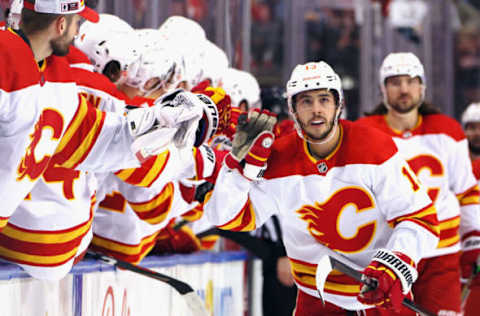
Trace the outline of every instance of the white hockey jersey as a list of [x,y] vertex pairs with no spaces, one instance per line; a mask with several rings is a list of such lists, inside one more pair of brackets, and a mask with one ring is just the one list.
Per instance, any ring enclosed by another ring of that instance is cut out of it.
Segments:
[[[426,191],[419,183],[412,170],[399,154],[391,138],[372,128],[365,127],[346,121],[340,121],[341,139],[334,151],[326,159],[318,160],[309,154],[307,143],[294,133],[275,140],[263,182],[251,182],[234,170],[222,167],[210,200],[205,204],[205,214],[211,222],[223,229],[247,231],[259,227],[273,214],[277,214],[282,222],[283,238],[296,283],[301,291],[318,298],[315,282],[316,267],[323,247],[327,246],[345,255],[354,262],[363,267],[367,265],[378,248],[385,248],[404,253],[417,262],[426,253],[434,249],[438,241],[438,226],[435,209]],[[326,300],[347,310],[359,310],[371,307],[363,305],[355,299],[361,288],[360,283],[334,270],[329,276],[325,286]]]
[[[129,154],[129,135],[120,133],[122,114],[116,116],[101,112],[85,102],[85,98],[80,98],[81,102],[55,153],[49,162],[47,167],[27,197],[16,210],[11,220],[0,234],[0,257],[19,264],[34,277],[44,279],[60,279],[69,272],[74,262],[87,248],[92,238],[91,226],[93,218],[94,193],[96,188],[96,180],[93,174],[71,169],[76,168],[90,170],[95,169],[100,171],[113,170],[127,166],[134,166],[138,164],[133,155]],[[79,75],[78,72],[88,72],[79,68],[75,74],[73,69],[66,68],[79,84],[87,79]],[[71,93],[86,92],[81,87],[77,86],[77,90]],[[48,74],[50,65],[48,63],[44,72]],[[109,101],[108,95],[97,93]],[[105,159],[107,152],[109,157]]]
[[35,61],[32,51],[25,40],[10,30],[0,32],[0,64],[4,72],[0,77],[0,151],[5,154],[0,174],[0,197],[3,203],[0,213],[0,228],[4,227],[13,212],[32,189],[45,170],[55,152],[58,158],[57,165],[69,168],[75,168],[109,170],[116,170],[137,165],[136,157],[124,148],[129,148],[132,141],[127,128],[125,118],[120,115],[103,113],[86,105],[85,101],[78,96],[78,90],[70,73],[68,64],[64,58],[52,56],[43,61],[40,67]]
[[480,232],[480,203],[478,186],[472,171],[468,150],[468,144],[460,124],[453,119],[441,114],[421,116],[418,123],[412,130],[403,132],[393,130],[388,125],[384,115],[377,115],[361,118],[358,123],[375,127],[393,137],[401,153],[424,186],[427,188],[429,195],[436,207],[440,230],[440,240],[437,248],[424,257],[431,257],[458,252],[460,248],[460,237],[473,232]]
[[193,208],[196,204],[186,199],[178,182],[170,182],[162,187],[153,186],[147,188],[135,186],[126,183],[111,173],[105,180],[99,192],[98,197],[100,202],[96,210],[94,221],[94,237],[92,241],[92,248],[122,260],[134,263],[139,263],[154,245],[158,234],[170,221]]

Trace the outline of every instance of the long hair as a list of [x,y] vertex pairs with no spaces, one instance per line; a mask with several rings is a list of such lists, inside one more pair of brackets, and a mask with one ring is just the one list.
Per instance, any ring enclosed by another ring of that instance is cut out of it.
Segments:
[[[431,103],[424,101],[420,106],[418,109],[419,113],[420,114],[425,116],[426,115],[439,114],[441,113],[440,109],[435,106]],[[366,116],[379,115],[384,115],[388,113],[388,109],[387,108],[383,102],[380,102],[372,111],[368,112],[364,112],[365,117]]]

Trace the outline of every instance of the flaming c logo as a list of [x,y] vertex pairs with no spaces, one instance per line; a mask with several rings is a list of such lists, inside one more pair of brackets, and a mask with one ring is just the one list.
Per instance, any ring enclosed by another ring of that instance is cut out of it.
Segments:
[[[429,155],[421,155],[408,160],[409,165],[416,175],[418,177],[423,169],[427,170],[431,182],[436,177],[442,177],[444,174],[444,169],[442,164],[436,157]],[[425,185],[428,186],[428,194],[434,203],[438,196],[440,189],[439,187],[435,187],[427,184],[429,181],[425,181]]]
[[358,187],[348,187],[340,190],[335,193],[323,203],[315,202],[315,205],[306,205],[296,211],[300,216],[300,218],[308,223],[308,229],[311,235],[319,242],[333,249],[346,253],[353,253],[358,252],[367,247],[372,240],[376,227],[376,221],[371,221],[359,225],[355,223],[362,221],[359,216],[358,220],[355,216],[348,218],[349,225],[358,225],[355,234],[350,237],[343,236],[339,230],[339,223],[342,212],[349,206],[355,207],[355,215],[368,210],[374,207],[374,203],[372,198],[369,193]]
[[34,180],[41,176],[48,164],[51,157],[50,155],[46,154],[38,161],[35,156],[35,151],[42,137],[43,130],[48,129],[52,130],[51,140],[58,140],[61,136],[63,129],[63,119],[60,113],[52,109],[43,109],[43,111],[38,121],[35,126],[34,131],[30,136],[31,142],[26,151],[25,155],[22,159],[17,169],[18,176],[16,180],[20,181],[27,176],[32,180]]

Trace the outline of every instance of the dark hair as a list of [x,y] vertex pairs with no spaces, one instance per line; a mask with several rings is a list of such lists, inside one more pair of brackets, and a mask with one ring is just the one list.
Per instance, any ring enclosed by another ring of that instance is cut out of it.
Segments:
[[110,82],[115,82],[120,78],[121,72],[120,64],[117,60],[112,60],[107,63],[104,68],[102,72],[102,74],[109,78]]
[[[334,97],[334,101],[337,107],[339,106],[340,98],[339,94],[337,91],[337,90],[325,88],[321,88],[318,90],[325,90],[331,93],[332,93],[333,97]],[[296,112],[296,110],[297,96],[301,93],[298,93],[292,97],[292,107],[294,112]]]
[[[21,22],[20,27],[22,31],[26,34],[33,34],[42,31],[46,29],[59,17],[64,16],[67,22],[67,28],[72,22],[73,18],[73,14],[65,15],[54,14],[46,13],[39,13],[32,10],[23,8],[21,15]],[[34,3],[34,0],[23,0],[32,3]]]
[[[439,109],[431,103],[425,101],[419,106],[418,110],[421,115],[428,115],[437,114],[441,113],[440,109]],[[365,117],[366,116],[379,115],[383,115],[387,114],[388,110],[384,103],[380,102],[372,111],[368,112],[364,112]]]

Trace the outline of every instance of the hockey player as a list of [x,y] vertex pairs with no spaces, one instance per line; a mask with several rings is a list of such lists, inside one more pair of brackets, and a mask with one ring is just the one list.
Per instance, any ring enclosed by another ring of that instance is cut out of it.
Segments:
[[247,72],[233,68],[228,68],[222,79],[222,86],[229,94],[232,100],[232,106],[240,108],[241,111],[247,111],[250,109],[261,108],[262,105],[260,95],[260,87],[256,78]]
[[[423,65],[413,53],[391,53],[384,59],[379,75],[381,88],[383,95],[383,102],[364,118],[360,119],[359,123],[375,127],[393,137],[394,141],[412,169],[426,187],[437,210],[440,227],[440,241],[436,249],[424,254],[425,258],[418,265],[419,278],[413,287],[414,300],[420,305],[437,314],[448,313],[460,313],[460,272],[457,264],[461,261],[464,277],[468,278],[471,271],[470,265],[474,264],[479,254],[480,222],[479,193],[477,183],[474,177],[468,153],[467,141],[460,125],[453,119],[440,113],[436,108],[424,101],[426,82]],[[460,259],[460,247],[464,251]],[[448,285],[449,291],[441,290]]]
[[[2,106],[0,117],[1,122],[0,141],[1,151],[8,153],[1,172],[1,197],[4,202],[1,213],[0,227],[4,226],[12,213],[32,188],[34,184],[41,176],[54,152],[63,151],[61,155],[66,167],[72,166],[82,159],[85,152],[65,151],[70,141],[78,140],[81,133],[73,134],[74,129],[79,127],[85,131],[93,127],[98,142],[96,147],[91,149],[97,153],[94,159],[98,159],[108,151],[110,160],[105,161],[105,169],[115,164],[117,169],[137,164],[133,155],[125,154],[124,148],[128,148],[132,142],[125,119],[122,115],[106,114],[87,107],[83,99],[78,97],[77,90],[73,80],[69,75],[68,64],[56,55],[64,55],[77,32],[80,14],[94,21],[98,17],[94,11],[85,9],[83,2],[69,2],[68,11],[62,11],[64,1],[49,1],[39,0],[34,3],[25,0],[25,8],[22,12],[22,28],[16,33],[9,30],[0,33],[1,57],[2,68],[7,72],[0,81]],[[67,127],[72,128],[71,133],[65,133]],[[120,150],[122,155],[115,155]]]
[[[461,120],[468,141],[470,157],[472,161],[472,168],[477,181],[480,181],[480,103],[471,103],[466,109],[462,115]],[[478,259],[476,265],[477,266],[473,267],[474,274],[471,275],[469,279],[465,280],[462,291],[462,311],[464,316],[472,316],[477,315],[480,308],[480,275],[478,272],[479,268],[478,263]]]
[[[299,292],[295,316],[344,314],[346,310],[366,310],[366,315],[375,315],[387,308],[401,316],[410,314],[400,304],[409,291],[416,275],[416,264],[424,254],[434,249],[438,242],[438,229],[435,209],[428,195],[398,151],[391,138],[373,129],[338,120],[343,106],[343,95],[340,78],[326,62],[312,63],[296,66],[287,85],[288,106],[295,120],[298,133],[286,135],[274,142],[271,130],[275,121],[265,114],[256,115],[252,111],[248,122],[239,125],[231,153],[225,159],[210,200],[206,203],[205,212],[211,222],[223,229],[241,231],[251,230],[262,225],[270,215],[275,214],[281,217],[285,245]],[[327,303],[323,305],[318,293],[315,280],[317,264],[324,246],[342,253],[364,268],[364,277],[376,279],[378,285],[375,290],[368,291],[352,279],[336,271],[330,274],[324,289]],[[390,260],[380,259],[383,253],[401,264],[401,268],[394,266]]]
[[461,120],[468,142],[470,157],[473,162],[479,160],[480,156],[480,103],[471,103],[466,109],[462,115]]

